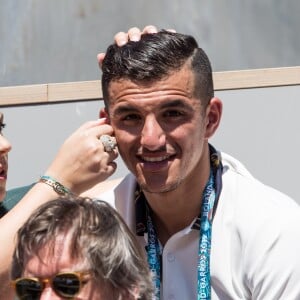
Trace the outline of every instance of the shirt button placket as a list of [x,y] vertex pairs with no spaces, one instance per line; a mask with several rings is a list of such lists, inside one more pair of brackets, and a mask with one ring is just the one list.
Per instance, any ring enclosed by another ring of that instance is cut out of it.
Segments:
[[[175,261],[175,256],[172,252],[168,252],[167,255],[167,259],[168,263],[174,263]],[[176,298],[174,294],[172,292],[171,290],[167,298],[169,300],[175,300]]]

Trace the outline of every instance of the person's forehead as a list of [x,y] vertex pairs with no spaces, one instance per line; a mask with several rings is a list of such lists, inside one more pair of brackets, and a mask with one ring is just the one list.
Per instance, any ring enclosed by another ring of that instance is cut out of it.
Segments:
[[194,91],[194,79],[195,79],[193,71],[187,66],[185,66],[177,71],[173,71],[169,74],[161,78],[151,80],[143,81],[137,81],[126,78],[123,78],[111,81],[109,88],[108,88],[111,100],[131,93],[136,94],[154,91],[165,92],[163,91],[181,90],[188,94],[192,95]]
[[36,253],[29,258],[26,264],[25,269],[25,275],[45,275],[50,276],[56,273],[67,271],[79,271],[87,269],[88,264],[86,260],[81,257],[72,257],[72,250],[71,246],[70,235],[58,235],[55,239],[48,242],[39,249],[37,249]]

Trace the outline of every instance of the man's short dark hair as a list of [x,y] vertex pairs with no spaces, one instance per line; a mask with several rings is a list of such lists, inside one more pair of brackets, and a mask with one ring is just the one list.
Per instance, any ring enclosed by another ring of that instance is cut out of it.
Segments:
[[106,106],[109,106],[109,85],[112,81],[116,81],[122,79],[130,80],[138,84],[150,84],[160,80],[170,75],[175,71],[180,70],[189,60],[191,68],[195,75],[194,96],[200,99],[205,106],[214,95],[211,64],[206,54],[198,45],[195,39],[191,36],[183,34],[170,32],[164,30],[154,34],[143,34],[140,41],[136,42],[130,41],[122,47],[113,44],[108,47],[102,67],[102,86],[103,96]]

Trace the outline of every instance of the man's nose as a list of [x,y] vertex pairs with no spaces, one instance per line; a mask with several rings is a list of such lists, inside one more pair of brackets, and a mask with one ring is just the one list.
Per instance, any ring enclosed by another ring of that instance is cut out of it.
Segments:
[[0,152],[1,154],[5,154],[9,152],[10,151],[12,147],[10,143],[4,136],[0,135]]
[[42,292],[40,299],[41,300],[60,300],[64,298],[59,297],[48,284],[47,285]]
[[161,148],[163,146],[165,146],[166,140],[166,136],[164,131],[162,127],[155,117],[156,116],[148,116],[145,120],[142,130],[141,135],[141,145],[149,150],[154,151]]

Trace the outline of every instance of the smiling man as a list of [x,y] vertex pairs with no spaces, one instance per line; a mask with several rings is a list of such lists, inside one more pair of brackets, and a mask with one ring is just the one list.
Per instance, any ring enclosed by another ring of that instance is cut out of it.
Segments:
[[131,173],[112,191],[100,196],[114,205],[134,231],[147,252],[149,265],[153,273],[157,299],[217,299],[221,300],[238,299],[298,299],[300,295],[298,280],[300,275],[300,264],[298,256],[300,249],[300,217],[299,208],[293,200],[255,180],[242,164],[235,159],[218,151],[208,142],[219,126],[222,112],[222,103],[214,94],[211,66],[208,57],[191,36],[164,31],[153,34],[142,34],[140,41],[130,41],[121,47],[114,44],[108,48],[102,66],[102,88],[106,107],[101,113],[113,128],[120,154]]
[[[159,193],[172,191],[178,187],[182,181],[186,181],[186,177],[192,175],[190,179],[194,178],[198,171],[195,167],[207,153],[203,153],[203,142],[212,134],[216,124],[206,130],[204,124],[206,118],[202,104],[193,94],[194,86],[191,73],[188,65],[176,73],[150,86],[142,86],[127,80],[112,82],[110,88],[109,118],[119,145],[120,152],[130,171],[134,174],[143,190],[152,193]],[[212,112],[208,112],[218,121],[221,110],[221,103],[216,98],[211,101]],[[202,180],[204,185],[207,180],[206,174]],[[199,175],[203,175],[203,169]],[[194,130],[200,128],[204,130]]]

